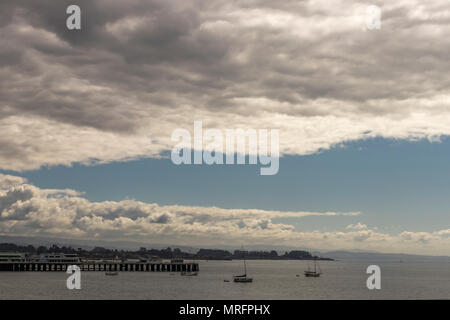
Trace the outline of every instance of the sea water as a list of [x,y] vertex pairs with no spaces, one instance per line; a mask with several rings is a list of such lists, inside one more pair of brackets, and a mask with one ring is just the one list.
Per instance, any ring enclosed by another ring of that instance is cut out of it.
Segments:
[[66,286],[66,280],[69,275],[63,272],[0,272],[0,299],[450,299],[450,263],[420,262],[384,262],[379,264],[381,271],[381,290],[368,290],[366,282],[370,275],[365,273],[369,263],[342,261],[321,261],[320,266],[323,272],[320,278],[305,278],[303,272],[311,262],[301,261],[251,260],[247,261],[248,274],[255,280],[251,283],[234,283],[231,276],[243,273],[243,263],[239,260],[231,261],[197,261],[201,267],[198,276],[182,276],[178,273],[162,272],[120,272],[118,276],[106,276],[104,272],[81,272],[81,290],[69,290]]

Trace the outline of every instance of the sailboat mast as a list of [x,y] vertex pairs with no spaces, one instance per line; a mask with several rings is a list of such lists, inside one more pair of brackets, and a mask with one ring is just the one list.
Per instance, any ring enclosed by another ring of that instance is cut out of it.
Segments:
[[246,266],[245,253],[245,251],[243,256],[244,260],[244,266],[245,276],[247,273]]

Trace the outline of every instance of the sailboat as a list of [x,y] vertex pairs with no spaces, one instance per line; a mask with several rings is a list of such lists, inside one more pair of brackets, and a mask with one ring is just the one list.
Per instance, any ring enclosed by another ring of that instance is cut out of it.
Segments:
[[244,274],[235,276],[234,275],[233,280],[234,282],[245,283],[249,283],[253,281],[253,278],[247,276],[247,270],[246,265],[245,254],[243,251],[243,256],[244,270]]
[[316,257],[314,257],[314,270],[310,270],[310,267],[308,263],[308,270],[304,271],[305,278],[306,277],[320,277],[321,273],[322,273],[319,265],[317,269],[317,266]]

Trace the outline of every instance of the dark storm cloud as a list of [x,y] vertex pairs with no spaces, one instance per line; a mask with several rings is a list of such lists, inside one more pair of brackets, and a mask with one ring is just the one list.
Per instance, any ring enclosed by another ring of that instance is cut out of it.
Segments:
[[[303,130],[302,145],[285,137],[280,151],[299,154],[310,153],[346,140],[361,138],[367,130],[376,135],[404,138],[418,132],[423,137],[449,133],[434,117],[446,118],[449,109],[445,101],[448,96],[450,60],[448,56],[450,41],[448,37],[450,15],[445,0],[417,6],[415,1],[374,2],[382,8],[382,29],[375,31],[364,30],[366,3],[348,0],[334,1],[288,1],[278,2],[262,0],[218,1],[117,0],[77,1],[82,11],[82,30],[67,31],[65,9],[72,1],[20,1],[5,0],[0,5],[0,110],[5,129],[21,127],[23,117],[36,122],[33,133],[19,132],[22,139],[3,145],[3,155],[14,153],[14,146],[32,143],[34,149],[46,149],[36,138],[49,131],[61,130],[61,146],[52,141],[53,160],[43,153],[25,157],[31,160],[14,168],[29,168],[51,163],[67,163],[95,158],[107,161],[150,155],[134,138],[143,137],[144,130],[158,142],[168,138],[173,127],[182,125],[181,119],[206,118],[225,127],[238,123],[251,123],[257,126],[266,126],[275,117],[286,117],[276,126],[282,126],[287,137],[301,134],[291,130]],[[91,139],[97,130],[103,140],[112,140],[112,134],[130,138],[133,151],[123,150],[123,157],[118,157],[119,149],[111,153],[89,146],[77,158],[63,148],[65,137],[76,135],[76,130],[88,131]],[[329,128],[330,132],[311,135],[307,128]],[[401,126],[390,133],[384,129],[393,127],[388,122],[402,120]],[[163,144],[155,147],[155,154],[169,146]],[[414,115],[424,113],[422,124]],[[335,123],[335,128],[330,128],[329,123]]]

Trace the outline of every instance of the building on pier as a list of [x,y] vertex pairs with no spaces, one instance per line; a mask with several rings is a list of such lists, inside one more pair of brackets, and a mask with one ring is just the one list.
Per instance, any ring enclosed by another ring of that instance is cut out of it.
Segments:
[[48,254],[41,254],[39,258],[40,263],[41,262],[48,263],[79,263],[80,259],[77,254],[73,254],[55,253],[52,253]]
[[24,262],[26,258],[24,253],[14,253],[8,252],[10,253],[0,253],[0,262]]

